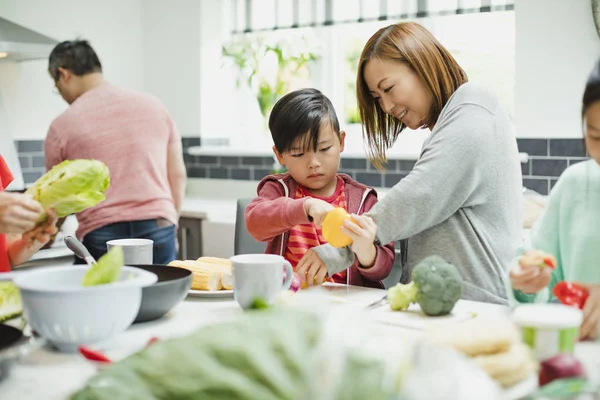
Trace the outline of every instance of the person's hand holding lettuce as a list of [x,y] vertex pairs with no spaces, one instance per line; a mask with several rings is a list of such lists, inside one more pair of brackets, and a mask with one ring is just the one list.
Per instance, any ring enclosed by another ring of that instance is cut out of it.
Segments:
[[77,213],[87,208],[95,206],[105,199],[104,193],[109,186],[110,180],[108,167],[102,161],[86,159],[79,159],[75,160],[67,160],[55,166],[32,185],[26,192],[36,200],[41,203],[44,210],[54,209],[59,219],[60,218]]

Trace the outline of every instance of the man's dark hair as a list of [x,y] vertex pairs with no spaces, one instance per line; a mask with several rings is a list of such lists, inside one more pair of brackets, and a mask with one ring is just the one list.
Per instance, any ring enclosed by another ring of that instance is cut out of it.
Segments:
[[102,72],[102,66],[96,53],[87,40],[76,40],[72,41],[64,41],[55,46],[49,57],[49,62],[48,71],[56,83],[60,76],[58,68],[61,67],[70,70],[74,75],[81,76],[89,73]]
[[291,92],[282,97],[274,106],[271,112],[269,120],[269,127],[276,149],[281,153],[289,151],[297,139],[304,137],[301,148],[305,150],[311,148],[316,152],[320,127],[330,122],[334,131],[339,135],[340,131],[339,122],[333,106],[330,100],[318,90],[310,88]]

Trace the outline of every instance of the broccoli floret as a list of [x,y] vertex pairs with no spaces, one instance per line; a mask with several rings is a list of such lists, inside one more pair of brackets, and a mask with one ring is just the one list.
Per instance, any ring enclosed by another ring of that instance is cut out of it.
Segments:
[[458,271],[454,265],[450,264],[438,256],[431,256],[424,259],[413,268],[412,275],[412,282],[408,284],[398,284],[388,290],[387,300],[393,310],[406,310],[411,303],[418,303],[425,314],[431,316],[440,316],[449,314],[452,310],[455,304],[460,298],[462,294],[462,279]]
[[403,284],[399,283],[395,286],[390,288],[387,295],[387,300],[393,310],[397,311],[400,310],[406,310],[410,304],[416,302],[417,294],[418,290],[412,281],[411,283],[407,284]]
[[455,304],[460,298],[462,294],[462,278],[456,267],[438,256],[429,256],[416,265],[413,270],[411,276],[413,281],[418,289],[417,300],[423,312],[428,315],[433,316],[447,315],[451,312]]

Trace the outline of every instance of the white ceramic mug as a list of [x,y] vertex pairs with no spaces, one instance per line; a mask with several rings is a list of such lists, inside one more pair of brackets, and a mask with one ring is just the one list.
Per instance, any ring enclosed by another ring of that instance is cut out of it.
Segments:
[[117,239],[106,242],[108,251],[113,247],[121,247],[124,255],[124,265],[134,265],[138,264],[147,265],[153,264],[153,241],[149,239]]
[[[268,254],[246,254],[231,257],[233,277],[234,298],[243,309],[248,309],[256,299],[261,299],[268,303],[272,303],[281,291],[289,289],[292,281],[293,271],[291,264],[281,256]],[[283,273],[284,267],[286,273],[285,282],[283,278]]]

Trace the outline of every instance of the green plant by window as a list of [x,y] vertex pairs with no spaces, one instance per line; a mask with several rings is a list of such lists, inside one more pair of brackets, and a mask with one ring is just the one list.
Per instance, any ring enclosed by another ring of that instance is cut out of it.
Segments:
[[318,59],[318,55],[314,52],[308,50],[309,46],[307,38],[294,36],[275,39],[267,35],[253,34],[236,36],[233,41],[222,47],[223,58],[234,65],[238,72],[237,84],[244,82],[254,91],[262,114],[266,119],[276,101],[288,92],[294,79],[308,78],[308,67],[310,63]]

